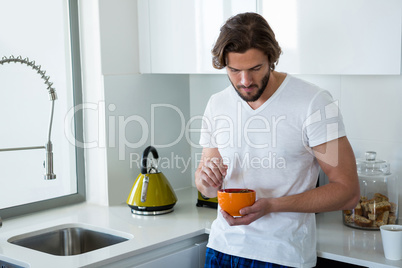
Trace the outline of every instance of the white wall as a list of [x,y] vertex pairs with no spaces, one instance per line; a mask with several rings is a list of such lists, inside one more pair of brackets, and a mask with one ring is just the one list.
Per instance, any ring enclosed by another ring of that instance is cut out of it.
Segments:
[[189,92],[188,87],[189,81],[187,75],[134,75],[115,75],[105,76],[106,123],[107,135],[107,158],[109,195],[110,203],[113,204],[125,202],[127,198],[135,179],[140,173],[140,161],[144,149],[151,144],[158,150],[160,160],[159,168],[166,176],[174,189],[191,187],[191,165],[188,164],[190,160],[190,148],[181,134],[184,126],[181,122],[187,122],[189,113]]
[[105,119],[104,108],[104,95],[103,80],[101,66],[100,41],[99,12],[99,5],[98,0],[86,0],[84,1],[79,1],[80,44],[82,75],[83,102],[88,108],[83,110],[84,132],[84,142],[90,144],[95,144],[85,148],[85,157],[86,197],[88,202],[107,205],[109,202],[107,183],[107,167],[106,150],[104,146],[105,140],[105,130],[104,123]]
[[[137,3],[131,0],[86,0],[80,2],[81,19],[84,102],[91,108],[85,109],[85,138],[87,142],[96,142],[96,146],[86,149],[87,201],[105,205],[121,204],[125,202],[133,184],[140,171],[138,163],[143,151],[152,141],[161,156],[160,168],[175,189],[191,187],[190,148],[181,137],[181,124],[188,121],[189,111],[189,75],[142,75],[138,73]],[[165,148],[169,143],[173,144]]]

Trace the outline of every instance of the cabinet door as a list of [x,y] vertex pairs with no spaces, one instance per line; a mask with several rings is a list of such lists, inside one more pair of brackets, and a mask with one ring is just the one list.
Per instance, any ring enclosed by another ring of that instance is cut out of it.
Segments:
[[183,250],[154,260],[135,267],[140,268],[153,268],[168,267],[172,267],[191,268],[198,267],[200,261],[199,258],[199,247],[195,245],[194,246]]
[[256,12],[256,0],[249,1],[239,0],[144,0],[138,0],[140,67],[140,73],[224,73],[224,71],[215,70],[212,66],[212,58],[210,52],[219,33],[220,26],[231,16],[241,12],[252,11]]
[[298,74],[400,74],[401,48],[401,5],[402,1],[398,0],[381,1],[377,0],[335,0],[329,1],[315,0],[259,0],[259,11],[267,20],[273,29],[283,52],[278,65],[277,70]]
[[202,268],[204,267],[206,254],[206,250],[208,241],[204,241],[206,242],[198,243],[195,245],[198,247],[199,253],[199,267]]

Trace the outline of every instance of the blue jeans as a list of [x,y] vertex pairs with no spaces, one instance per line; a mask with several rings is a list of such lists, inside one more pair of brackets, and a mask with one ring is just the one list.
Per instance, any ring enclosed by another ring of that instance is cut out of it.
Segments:
[[206,253],[206,257],[205,264],[204,268],[224,268],[228,267],[233,268],[287,268],[286,266],[254,260],[225,254],[210,248],[207,248]]

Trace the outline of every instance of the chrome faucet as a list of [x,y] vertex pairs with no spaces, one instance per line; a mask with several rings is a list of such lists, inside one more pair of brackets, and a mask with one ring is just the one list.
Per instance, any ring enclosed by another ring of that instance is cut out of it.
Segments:
[[[28,57],[23,59],[21,56],[16,57],[12,56],[8,57],[8,58],[4,56],[0,61],[0,65],[3,65],[5,63],[19,63],[24,64],[30,67],[38,73],[45,82],[49,95],[51,102],[51,112],[49,126],[48,136],[48,140],[45,146],[20,147],[16,148],[8,148],[0,149],[0,152],[9,151],[25,150],[40,149],[46,149],[46,155],[44,165],[46,172],[44,175],[44,180],[52,180],[56,178],[56,176],[53,172],[53,146],[51,140],[51,132],[53,120],[54,108],[54,103],[57,98],[56,92],[52,85],[54,84],[49,81],[50,77],[45,75],[46,71],[42,70],[40,65],[36,65],[34,61],[30,61]],[[0,216],[0,228],[2,223]]]

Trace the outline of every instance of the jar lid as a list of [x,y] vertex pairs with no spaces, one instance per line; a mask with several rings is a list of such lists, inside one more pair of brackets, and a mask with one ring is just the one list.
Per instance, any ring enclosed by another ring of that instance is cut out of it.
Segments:
[[376,160],[376,152],[372,151],[367,151],[365,154],[365,158],[362,158],[356,159],[357,168],[357,172],[360,174],[367,175],[381,175],[379,174],[389,175],[390,173],[390,164],[384,160]]

